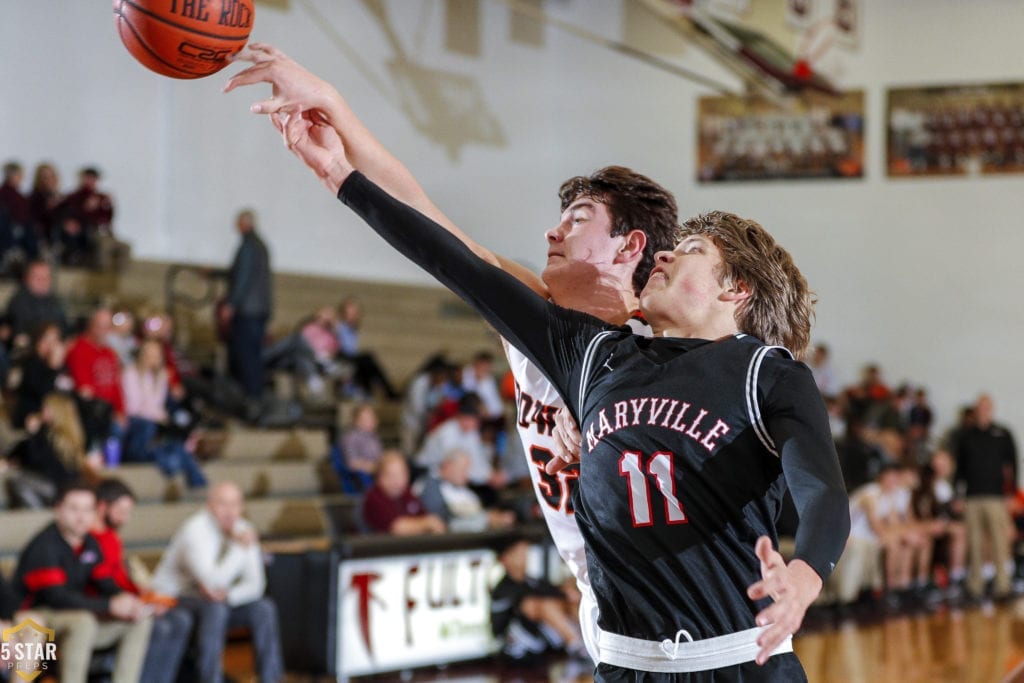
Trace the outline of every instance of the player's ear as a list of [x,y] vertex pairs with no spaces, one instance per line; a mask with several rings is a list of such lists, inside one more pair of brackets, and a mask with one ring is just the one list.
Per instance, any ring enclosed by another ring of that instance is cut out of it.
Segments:
[[720,296],[720,300],[732,302],[741,302],[749,298],[752,293],[748,284],[743,280],[736,280],[727,284],[725,289]]
[[647,240],[646,234],[640,230],[632,230],[626,234],[614,261],[617,263],[629,262],[638,259],[642,256]]

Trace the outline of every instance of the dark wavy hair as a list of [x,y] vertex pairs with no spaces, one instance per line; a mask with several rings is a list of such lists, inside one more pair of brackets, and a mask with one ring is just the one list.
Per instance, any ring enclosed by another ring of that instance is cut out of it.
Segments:
[[624,235],[633,230],[640,230],[647,235],[647,243],[633,276],[634,291],[638,294],[646,284],[655,263],[654,256],[659,251],[672,250],[680,239],[677,204],[673,195],[651,179],[628,168],[620,166],[609,166],[598,170],[588,176],[577,176],[564,181],[559,190],[562,212],[577,199],[585,197],[606,205],[612,220],[611,236]]

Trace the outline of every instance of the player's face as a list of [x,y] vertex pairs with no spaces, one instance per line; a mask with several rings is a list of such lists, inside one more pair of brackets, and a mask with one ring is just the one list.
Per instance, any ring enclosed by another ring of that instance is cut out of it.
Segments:
[[541,277],[549,287],[556,286],[562,281],[574,279],[587,274],[592,278],[608,269],[613,263],[624,238],[611,236],[612,219],[607,206],[588,197],[581,197],[568,206],[562,214],[559,224],[546,232],[548,247],[547,263]]
[[641,308],[652,323],[658,320],[662,329],[677,321],[683,320],[699,322],[720,311],[723,305],[723,294],[727,288],[718,275],[723,261],[720,249],[707,237],[694,235],[684,238],[672,252],[657,252],[655,266],[640,296]]

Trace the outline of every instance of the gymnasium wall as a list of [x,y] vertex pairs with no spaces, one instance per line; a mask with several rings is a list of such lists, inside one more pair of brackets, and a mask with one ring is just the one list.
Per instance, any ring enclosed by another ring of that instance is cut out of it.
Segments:
[[[885,86],[1021,80],[1024,3],[1014,0],[968,3],[961,0],[865,0],[861,49],[843,57],[844,85],[867,89],[867,175],[864,181],[699,185],[694,181],[695,98],[710,91],[548,26],[544,30],[515,18],[499,0],[480,0],[480,39],[455,31],[445,46],[445,1],[282,0],[258,4],[254,38],[275,43],[342,89],[355,109],[384,142],[413,169],[437,204],[484,243],[537,268],[544,262],[543,231],[558,219],[556,189],[563,178],[611,163],[628,164],[653,176],[678,194],[684,214],[720,207],[758,219],[789,247],[820,297],[815,338],[830,343],[842,381],[852,381],[863,362],[878,361],[892,385],[905,379],[927,383],[943,425],[982,388],[993,392],[999,415],[1024,439],[1024,363],[1015,346],[1024,331],[1021,256],[1024,251],[1024,178],[888,180],[883,173]],[[265,119],[248,113],[249,103],[268,94],[268,86],[222,95],[223,74],[198,81],[174,81],[151,74],[130,59],[114,33],[109,2],[5,1],[0,29],[0,81],[5,87],[0,113],[0,157],[19,159],[29,167],[46,158],[56,161],[68,186],[79,165],[97,163],[117,204],[116,227],[143,257],[222,264],[234,248],[233,215],[243,205],[257,209],[278,269],[388,281],[425,282],[428,278],[395,255],[348,213],[287,153]],[[609,37],[636,36],[638,14],[617,0],[547,0],[546,10]],[[664,58],[736,85],[733,77],[696,50],[683,48]],[[651,46],[679,45],[663,28],[647,35]]]

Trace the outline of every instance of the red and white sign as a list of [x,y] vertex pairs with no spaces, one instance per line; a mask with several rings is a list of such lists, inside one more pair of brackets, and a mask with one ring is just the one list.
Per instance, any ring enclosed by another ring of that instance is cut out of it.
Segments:
[[342,561],[339,571],[337,674],[340,678],[486,656],[496,651],[498,645],[491,632],[490,611],[490,588],[501,569],[492,550],[478,550]]

